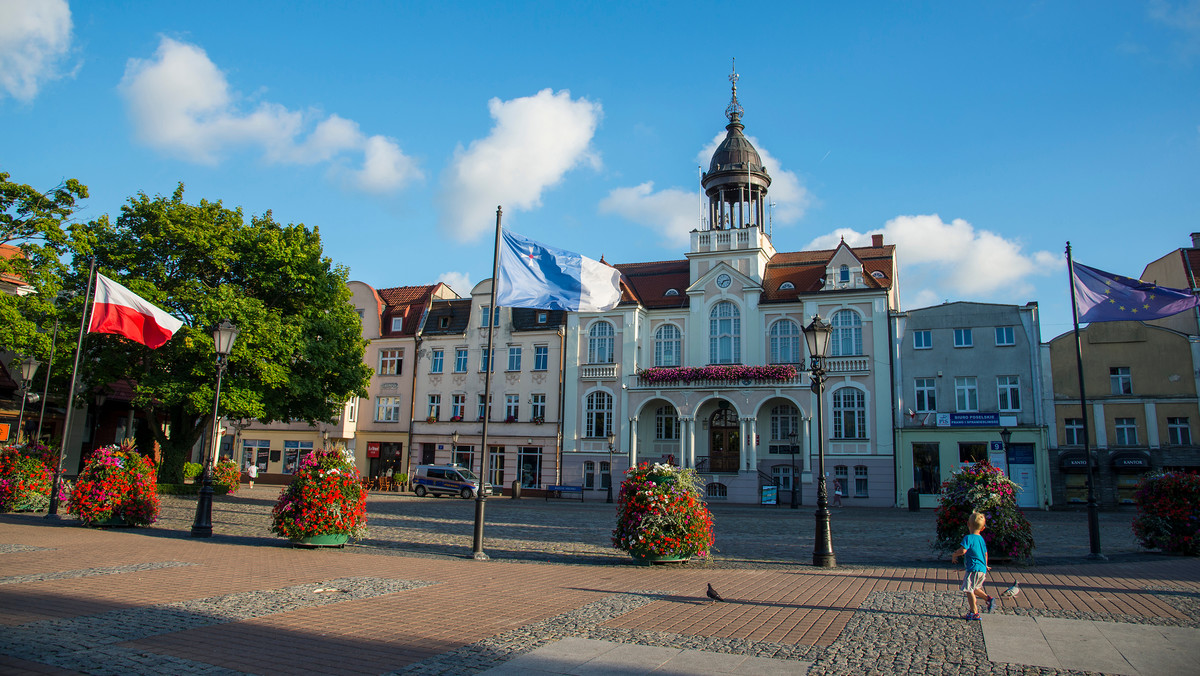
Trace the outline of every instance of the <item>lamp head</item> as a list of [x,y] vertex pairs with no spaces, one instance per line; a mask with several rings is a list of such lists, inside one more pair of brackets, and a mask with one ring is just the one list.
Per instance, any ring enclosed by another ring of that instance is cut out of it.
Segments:
[[216,353],[219,357],[223,357],[227,356],[231,353],[233,345],[240,332],[234,324],[227,318],[221,321],[213,330],[213,336]]
[[815,359],[821,360],[826,357],[831,337],[832,327],[821,318],[819,314],[814,314],[811,322],[803,330],[810,355]]
[[1011,440],[1012,432],[1008,428],[1003,428],[999,433],[1001,437],[1002,442],[1007,450],[1007,448]]
[[607,438],[608,448],[609,446],[610,452],[614,447],[616,439],[615,434],[610,433]]
[[40,363],[31,356],[27,356],[19,362],[20,373],[22,380],[27,383],[32,380]]
[[459,433],[456,429],[455,431],[453,431],[451,435],[451,439],[453,444],[457,445],[457,444],[459,440]]

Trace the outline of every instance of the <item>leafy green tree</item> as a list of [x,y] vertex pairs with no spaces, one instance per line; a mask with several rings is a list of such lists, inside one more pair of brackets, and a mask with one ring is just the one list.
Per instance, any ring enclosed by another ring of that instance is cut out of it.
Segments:
[[70,251],[72,234],[80,225],[71,222],[78,200],[88,196],[87,187],[72,178],[45,192],[28,185],[10,181],[10,173],[0,171],[0,246],[0,280],[19,289],[18,293],[0,293],[0,351],[32,355],[44,362],[48,360],[51,337],[49,331],[57,312],[55,302],[59,295],[66,267],[62,261]]
[[135,391],[133,404],[148,419],[167,423],[151,427],[162,452],[159,481],[179,482],[191,448],[203,435],[211,433],[211,416],[217,373],[211,328],[227,317],[240,329],[222,384],[220,415],[261,421],[304,420],[311,424],[335,420],[350,396],[365,396],[371,370],[363,361],[366,342],[346,284],[349,271],[323,255],[318,229],[274,223],[270,211],[246,222],[240,209],[227,209],[219,202],[185,203],[182,183],[170,197],[149,197],[142,192],[128,201],[114,224],[105,217],[92,222],[73,264],[73,286],[83,289],[88,271],[87,253],[96,255],[98,270],[185,323],[168,343],[155,350],[113,334],[90,334],[85,344],[88,388],[101,389],[108,383],[126,381]]

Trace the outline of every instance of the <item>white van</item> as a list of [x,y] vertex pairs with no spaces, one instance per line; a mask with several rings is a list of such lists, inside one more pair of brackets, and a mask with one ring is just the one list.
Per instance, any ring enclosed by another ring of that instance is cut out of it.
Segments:
[[[476,497],[480,482],[478,477],[470,469],[454,464],[447,465],[418,465],[413,480],[414,492],[419,498],[428,495],[458,495],[465,499]],[[499,494],[491,484],[487,484],[486,489],[488,495]]]

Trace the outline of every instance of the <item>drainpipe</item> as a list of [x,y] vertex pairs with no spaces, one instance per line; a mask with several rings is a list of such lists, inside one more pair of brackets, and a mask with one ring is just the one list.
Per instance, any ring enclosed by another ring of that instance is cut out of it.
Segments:
[[897,411],[901,400],[897,395],[895,372],[895,353],[898,349],[895,343],[893,314],[889,309],[887,322],[888,334],[888,344],[889,388],[892,394],[891,411],[893,435],[893,465],[895,506],[900,508],[901,504],[900,496],[898,455],[901,451],[899,442],[900,436],[899,432]]
[[[565,326],[560,325],[558,332],[560,339],[560,362],[558,392],[558,418],[556,426],[556,484],[563,485],[562,461],[563,457],[563,418],[565,411],[564,393],[565,389],[565,370],[566,366],[565,351]],[[565,312],[563,318],[564,323],[566,319]]]
[[402,454],[402,465],[406,474],[411,478],[412,474],[412,466],[411,461],[413,441],[413,433],[415,422],[415,401],[417,374],[419,369],[420,352],[423,341],[421,336],[423,324],[415,337],[415,343],[412,379],[410,390],[410,419],[406,447]]

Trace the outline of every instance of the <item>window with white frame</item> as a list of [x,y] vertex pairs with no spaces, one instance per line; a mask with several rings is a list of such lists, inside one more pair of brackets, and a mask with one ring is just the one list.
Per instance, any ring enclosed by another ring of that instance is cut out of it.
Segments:
[[670,324],[664,324],[655,331],[655,366],[663,366],[672,367],[681,365],[681,333],[677,326]]
[[531,417],[534,419],[539,419],[544,421],[546,416],[546,394],[542,393],[536,393],[531,395]]
[[359,401],[358,397],[353,397],[346,403],[345,414],[347,422],[356,422],[357,414],[357,410],[359,405]]
[[487,395],[481,394],[478,397],[478,420],[484,420],[487,414],[487,407],[488,399]]
[[401,397],[378,397],[377,402],[375,422],[400,422],[401,401]]
[[1019,376],[998,376],[997,381],[999,410],[1005,412],[1014,412],[1021,410],[1019,380]]
[[[481,348],[481,358],[479,371],[484,372],[488,371],[490,361],[489,357],[494,355],[494,347],[490,352],[485,348]],[[494,364],[491,369],[494,373]]]
[[481,321],[480,326],[485,328],[488,327],[489,319],[492,319],[492,326],[499,326],[500,311],[496,311],[494,319],[490,313],[491,308],[487,306],[481,306]]
[[776,465],[772,467],[772,477],[779,487],[780,490],[789,491],[792,489],[792,468],[788,465]]
[[402,373],[403,349],[381,349],[379,352],[378,375],[399,375]]
[[466,396],[465,394],[452,394],[452,417],[461,419],[465,416]]
[[1189,422],[1187,417],[1167,417],[1168,443],[1175,446],[1186,445],[1192,445]]
[[505,394],[505,412],[506,420],[517,420],[519,416],[519,410],[520,394]]
[[656,440],[678,440],[680,437],[680,432],[679,421],[676,410],[673,406],[661,406],[656,409],[655,418],[655,436]]
[[913,333],[913,345],[914,349],[932,349],[932,330],[915,330]]
[[868,490],[868,468],[864,465],[856,465],[854,469],[855,476],[854,489],[854,496],[857,498],[865,498],[869,497]]
[[863,439],[867,438],[865,423],[866,418],[865,397],[861,390],[851,387],[843,387],[833,392],[832,400],[833,406],[833,438],[840,439]]
[[714,306],[710,313],[710,363],[719,364],[740,363],[740,312],[736,305],[728,301],[721,301]]
[[848,265],[844,264],[839,267],[839,283],[845,284],[850,282],[850,270]]
[[861,318],[857,312],[850,310],[839,310],[832,315],[831,322],[832,330],[830,346],[830,356],[847,356],[863,354],[862,334],[862,323]]
[[611,472],[611,464],[607,461],[599,461],[600,471],[600,477],[601,483],[600,487],[602,490],[606,490],[610,487],[612,479]]
[[544,345],[539,345],[534,347],[534,371],[544,371],[548,370],[548,346]]
[[954,348],[968,348],[973,346],[973,330],[970,328],[957,328],[953,330],[954,332]]
[[770,434],[768,448],[768,454],[791,454],[793,451],[791,434],[799,435],[799,410],[791,404],[781,404],[771,408],[770,419]]
[[978,404],[977,381],[976,377],[955,377],[956,412],[973,412],[978,411]]
[[459,373],[466,373],[468,366],[468,352],[467,348],[456,348],[454,372]]
[[391,320],[391,332],[401,332],[403,328],[403,317],[393,317]]
[[1118,395],[1125,395],[1132,394],[1132,386],[1131,371],[1130,367],[1110,367],[1110,376],[1111,394]]
[[603,438],[608,436],[612,427],[612,397],[607,392],[597,391],[587,395],[585,406],[585,436],[591,438]]
[[1010,326],[995,327],[995,344],[998,346],[1011,346],[1015,345],[1015,339],[1014,328]]
[[789,319],[782,319],[772,324],[770,330],[770,363],[786,364],[803,362],[800,347],[800,329],[797,323]]
[[588,351],[588,364],[606,364],[614,362],[614,329],[611,323],[604,321],[597,321],[589,328]]
[[[846,495],[848,482],[848,467],[844,465],[837,465],[834,469],[834,477],[841,485],[843,495]],[[835,487],[829,485],[828,492],[832,494],[834,491]]]
[[1084,445],[1084,422],[1082,418],[1066,418],[1064,421],[1064,437],[1063,441],[1064,445]]
[[588,490],[594,489],[596,485],[595,479],[596,467],[596,463],[593,461],[585,461],[583,464],[583,487]]
[[441,398],[440,394],[430,394],[428,397],[428,401],[427,416],[436,420],[440,419],[440,410]]
[[430,372],[432,373],[439,374],[443,372],[444,360],[444,349],[439,348],[431,350],[431,359]]
[[508,353],[508,366],[507,371],[521,371],[521,358],[522,348],[519,346],[509,346]]
[[936,378],[915,378],[915,411],[922,413],[936,412],[937,408],[936,403]]
[[540,311],[536,313],[536,322],[539,324],[546,324],[548,321],[548,313],[545,311]]
[[1137,432],[1136,419],[1129,417],[1114,418],[1115,438],[1115,444],[1121,446],[1132,446],[1137,445]]

